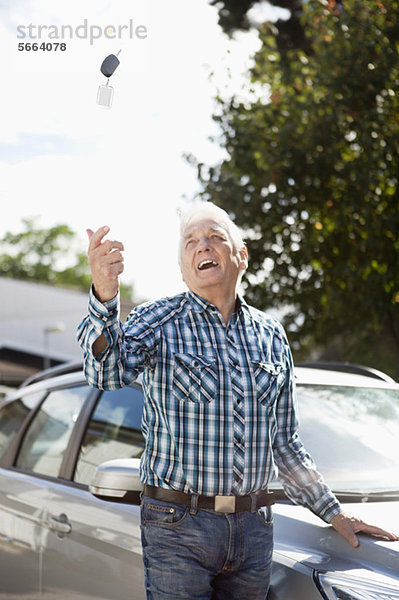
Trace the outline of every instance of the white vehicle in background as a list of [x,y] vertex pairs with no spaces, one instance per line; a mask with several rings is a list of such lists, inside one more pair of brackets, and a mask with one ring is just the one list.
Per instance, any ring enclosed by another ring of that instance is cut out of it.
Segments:
[[[145,600],[140,536],[138,462],[144,446],[140,428],[143,399],[140,383],[112,392],[103,392],[87,387],[80,365],[69,365],[50,370],[28,380],[25,385],[0,403],[0,600],[46,599],[51,600]],[[377,371],[349,366],[316,364],[309,367],[297,366],[296,371],[301,438],[324,476],[343,504],[345,511],[388,530],[399,530],[399,385]],[[360,548],[354,549],[330,527],[305,508],[292,505],[277,482],[274,486],[277,500],[274,506],[275,542],[273,570],[269,600],[399,600],[399,542],[387,542],[360,535]]]

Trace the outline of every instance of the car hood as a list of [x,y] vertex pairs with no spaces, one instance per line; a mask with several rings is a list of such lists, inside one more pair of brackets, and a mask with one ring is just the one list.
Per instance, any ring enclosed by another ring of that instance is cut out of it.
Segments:
[[[275,551],[291,560],[302,563],[314,569],[324,571],[350,571],[352,576],[356,576],[356,572],[366,569],[372,580],[374,571],[377,575],[377,580],[393,577],[398,578],[399,572],[399,542],[389,542],[359,533],[359,548],[354,548],[329,525],[325,523],[306,508],[278,502],[274,507],[275,541]],[[345,513],[358,517],[367,523],[378,526],[388,531],[399,533],[399,502],[388,502],[354,503],[341,505]]]

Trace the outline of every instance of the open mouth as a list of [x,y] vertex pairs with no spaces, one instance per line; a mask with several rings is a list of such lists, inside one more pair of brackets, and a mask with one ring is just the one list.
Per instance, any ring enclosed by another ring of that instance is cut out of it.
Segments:
[[218,266],[218,264],[216,261],[212,260],[205,260],[201,262],[200,262],[197,268],[202,271],[202,270],[206,270],[216,266]]

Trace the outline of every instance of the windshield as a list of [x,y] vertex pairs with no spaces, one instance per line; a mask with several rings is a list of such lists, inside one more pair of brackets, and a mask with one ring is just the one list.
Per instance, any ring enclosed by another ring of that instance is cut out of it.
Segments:
[[338,386],[298,385],[297,389],[300,426],[299,432],[303,443],[314,459],[320,472],[334,491],[379,492],[399,489],[399,391],[379,388],[362,388]]

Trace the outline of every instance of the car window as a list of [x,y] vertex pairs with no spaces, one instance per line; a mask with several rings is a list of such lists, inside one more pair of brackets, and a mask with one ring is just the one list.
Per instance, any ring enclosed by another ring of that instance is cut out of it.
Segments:
[[89,392],[88,385],[51,391],[42,404],[34,418],[25,437],[15,466],[48,476],[57,476],[69,441],[72,430],[84,402]]
[[299,432],[306,448],[310,452],[323,476],[335,491],[359,491],[399,490],[399,455],[397,451],[399,435],[399,390],[322,385],[298,385],[298,402],[300,426]]
[[79,483],[89,484],[95,471],[96,466],[105,461],[117,458],[136,458],[141,456],[144,448],[144,440],[141,433],[141,418],[143,403],[143,396],[140,389],[133,387],[126,387],[119,390],[108,392],[103,392],[99,400],[88,425],[79,456],[75,472],[74,480]]
[[37,403],[43,395],[43,391],[39,393],[30,394],[16,400],[7,403],[0,409],[0,460],[2,459],[8,449],[15,434],[17,433],[26,417],[31,410]]

